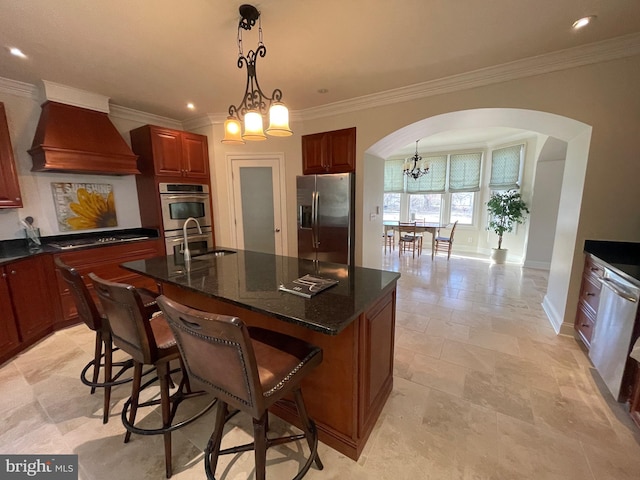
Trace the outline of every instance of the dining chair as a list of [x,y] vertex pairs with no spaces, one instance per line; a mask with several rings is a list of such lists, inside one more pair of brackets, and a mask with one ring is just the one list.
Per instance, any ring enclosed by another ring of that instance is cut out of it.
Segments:
[[[219,400],[215,424],[204,454],[205,473],[208,479],[214,479],[219,455],[239,453],[254,450],[256,480],[264,480],[266,473],[266,452],[269,447],[295,441],[306,440],[310,452],[299,471],[294,480],[302,479],[314,462],[320,471],[324,468],[317,451],[318,436],[315,424],[308,414],[302,397],[301,382],[322,362],[323,352],[321,348],[285,334],[257,327],[246,326],[242,320],[236,317],[205,312],[184,306],[162,295],[158,302],[174,335],[190,377],[194,383],[213,394]],[[275,438],[269,436],[268,410],[283,397],[292,397],[297,409],[300,427],[303,433]],[[225,422],[239,411],[249,415],[253,418],[254,439],[252,443],[221,449]]]
[[386,255],[387,249],[388,246],[391,252],[395,249],[395,230],[392,228],[384,227],[383,234],[383,238],[385,247],[384,251]]
[[415,255],[417,249],[420,256],[419,243],[419,239],[416,235],[416,222],[399,222],[398,226],[399,236],[399,255],[402,255],[402,253],[410,248],[415,259]]
[[432,254],[432,260],[434,255],[438,252],[447,252],[447,260],[449,260],[451,253],[454,237],[455,231],[458,221],[454,222],[454,223],[449,236],[441,236],[439,228],[436,237],[434,241],[434,248]]
[[[415,235],[418,241],[418,252],[420,256],[422,253],[423,247],[423,243],[424,235],[423,231],[416,231]],[[416,227],[424,226],[426,225],[426,221],[423,217],[423,219],[418,219],[414,222],[416,222]]]

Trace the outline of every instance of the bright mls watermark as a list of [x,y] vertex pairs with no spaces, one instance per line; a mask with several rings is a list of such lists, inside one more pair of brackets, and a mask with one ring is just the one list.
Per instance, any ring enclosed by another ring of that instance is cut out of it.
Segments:
[[5,480],[39,479],[54,480],[78,480],[78,455],[4,455],[0,454],[0,479]]

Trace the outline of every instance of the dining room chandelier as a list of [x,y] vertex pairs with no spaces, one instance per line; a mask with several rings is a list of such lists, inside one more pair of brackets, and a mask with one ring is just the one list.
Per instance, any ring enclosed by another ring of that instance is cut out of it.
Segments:
[[418,145],[419,139],[416,142],[416,149],[415,154],[411,157],[406,158],[403,164],[403,173],[408,176],[414,178],[412,179],[417,179],[428,173],[429,169],[429,166],[425,160],[418,154]]
[[[241,70],[246,65],[247,77],[244,95],[239,105],[231,105],[228,111],[229,115],[224,124],[225,134],[222,144],[244,144],[245,140],[252,141],[266,140],[266,136],[263,130],[263,117],[269,114],[269,125],[265,133],[271,136],[289,136],[293,133],[289,127],[289,113],[287,108],[282,102],[282,91],[276,88],[271,95],[267,96],[262,90],[257,79],[256,64],[258,57],[266,57],[266,48],[264,44],[260,16],[260,12],[252,5],[244,4],[239,7],[240,19],[238,27],[237,41],[239,54],[237,64]],[[244,54],[242,38],[242,30],[251,30],[258,21],[259,40],[257,48]]]

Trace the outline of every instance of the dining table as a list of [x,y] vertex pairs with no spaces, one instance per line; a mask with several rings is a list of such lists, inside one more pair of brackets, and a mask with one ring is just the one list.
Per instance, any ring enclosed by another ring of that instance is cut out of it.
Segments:
[[[402,222],[403,224],[410,223],[415,223],[415,229],[417,233],[429,232],[432,236],[431,252],[432,260],[435,253],[435,240],[440,228],[446,228],[447,224],[441,224],[437,222],[428,222],[417,221],[413,222]],[[400,222],[398,221],[393,221],[387,220],[383,222],[384,232],[385,238],[389,230],[398,231]],[[385,255],[386,253],[386,243],[385,241]]]

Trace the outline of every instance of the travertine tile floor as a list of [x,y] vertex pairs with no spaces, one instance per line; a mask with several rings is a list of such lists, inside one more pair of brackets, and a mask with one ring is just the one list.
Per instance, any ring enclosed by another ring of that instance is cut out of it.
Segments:
[[[312,468],[306,479],[387,479],[516,480],[520,479],[635,480],[640,479],[640,432],[629,419],[624,407],[612,401],[577,342],[572,337],[556,336],[540,306],[547,284],[546,272],[509,265],[497,266],[480,259],[438,257],[432,262],[428,255],[415,259],[395,253],[384,256],[384,267],[402,272],[398,292],[394,390],[358,463],[321,444],[320,451],[326,469],[320,472]],[[93,334],[81,325],[54,334],[0,368],[0,452],[5,453],[78,453],[81,480],[164,479],[162,438],[134,436],[128,445],[122,443],[124,429],[118,416],[130,387],[115,388],[111,420],[106,426],[101,423],[102,392],[92,396],[77,377],[83,365],[91,358]],[[211,430],[212,411],[196,423],[173,433],[174,476],[176,480],[205,478],[201,455]],[[269,454],[267,477],[273,480],[292,478],[301,458],[298,444]],[[251,454],[226,457],[219,470],[218,478],[250,479],[254,471]],[[251,421],[237,416],[225,437],[230,443],[248,441]],[[157,412],[149,412],[143,421],[158,422]],[[275,418],[270,426],[277,430],[286,428]],[[296,460],[286,462],[282,452]]]

